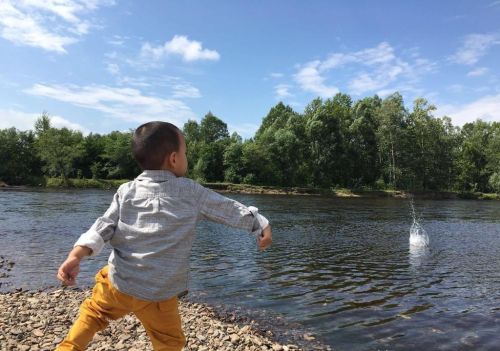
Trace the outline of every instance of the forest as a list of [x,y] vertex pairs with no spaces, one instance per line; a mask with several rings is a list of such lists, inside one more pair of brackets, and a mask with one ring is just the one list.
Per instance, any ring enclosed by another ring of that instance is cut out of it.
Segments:
[[[340,93],[329,99],[313,99],[301,113],[280,102],[270,109],[253,137],[244,141],[237,133],[230,134],[226,123],[209,111],[199,122],[191,120],[181,126],[186,139],[189,164],[188,176],[198,181],[294,187],[343,188],[366,190],[379,189],[395,189],[419,191],[500,192],[500,122],[487,122],[478,120],[460,127],[454,126],[448,117],[437,118],[432,113],[437,109],[423,98],[416,99],[410,109],[405,106],[402,96],[398,92],[383,98],[376,96],[364,98],[354,102],[349,95]],[[43,185],[48,178],[60,178],[66,184],[72,179],[132,179],[141,173],[130,153],[132,131],[114,131],[106,135],[94,134],[82,135],[80,131],[52,127],[49,114],[43,113],[35,124],[33,130],[21,131],[14,128],[0,130],[0,179],[10,185]]]

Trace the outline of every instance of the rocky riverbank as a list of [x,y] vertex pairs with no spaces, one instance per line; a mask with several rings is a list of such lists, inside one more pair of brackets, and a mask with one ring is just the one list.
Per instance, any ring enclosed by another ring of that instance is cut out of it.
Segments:
[[[0,351],[7,351],[31,351],[52,350],[62,340],[77,315],[79,306],[83,299],[90,296],[90,290],[68,289],[59,289],[51,291],[20,291],[0,294]],[[313,342],[314,336],[304,335],[304,339],[310,338],[311,346],[306,348],[293,344],[282,344],[273,340],[273,332],[260,330],[257,324],[253,321],[243,324],[234,322],[235,316],[219,314],[207,305],[181,300],[180,307],[187,344],[183,351],[235,350],[248,351],[267,350],[274,351],[313,350],[330,350]],[[107,329],[97,335],[87,350],[121,350],[139,351],[153,350],[143,327],[132,314],[118,321],[112,321]]]

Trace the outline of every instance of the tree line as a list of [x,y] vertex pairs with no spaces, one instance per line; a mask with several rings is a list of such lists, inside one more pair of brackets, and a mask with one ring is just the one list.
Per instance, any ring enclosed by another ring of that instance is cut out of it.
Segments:
[[[203,182],[222,182],[282,186],[340,187],[359,189],[450,190],[463,191],[500,192],[500,123],[477,120],[462,127],[453,126],[449,117],[436,118],[433,114],[436,108],[421,98],[415,100],[411,109],[406,108],[402,96],[397,92],[383,99],[377,96],[365,98],[354,102],[349,95],[340,93],[329,99],[313,99],[300,114],[281,102],[270,109],[253,138],[244,141],[236,132],[230,135],[226,123],[209,111],[200,122],[189,120],[182,128],[187,144],[190,177]],[[71,178],[118,179],[132,179],[140,172],[130,153],[132,131],[124,132],[115,131],[106,135],[94,134],[83,136],[81,132],[63,128],[54,128],[50,123],[50,117],[45,113],[36,121],[33,131],[20,131],[13,128],[0,130],[0,179],[10,184],[37,184],[45,177],[60,177],[66,182]]]

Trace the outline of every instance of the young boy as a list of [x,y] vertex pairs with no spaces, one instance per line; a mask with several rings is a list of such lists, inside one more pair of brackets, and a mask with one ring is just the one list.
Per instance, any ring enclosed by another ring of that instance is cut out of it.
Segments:
[[183,178],[187,170],[186,146],[183,135],[174,125],[164,122],[149,122],[137,128],[133,137],[132,153],[144,172],[135,179],[119,187],[108,210],[92,226],[86,233],[82,234],[58,271],[57,277],[66,285],[74,285],[81,259],[86,256],[99,254],[106,242],[113,248],[107,265],[96,276],[96,282],[91,297],[83,302],[80,308],[80,315],[57,350],[84,350],[96,332],[105,328],[110,320],[118,319],[129,313],[134,313],[144,326],[155,350],[182,350],[186,340],[181,327],[177,296],[188,290],[189,258],[197,222],[203,218],[249,231],[257,235],[259,249],[265,250],[272,242],[272,233],[267,219],[258,213],[256,207],[248,207],[205,188],[190,179]]

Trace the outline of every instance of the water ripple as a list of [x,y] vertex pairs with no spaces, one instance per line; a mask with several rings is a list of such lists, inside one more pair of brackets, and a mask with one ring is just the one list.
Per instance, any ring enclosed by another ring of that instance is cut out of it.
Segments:
[[[255,247],[255,239],[245,233],[211,223],[200,223],[192,254],[192,296],[211,303],[245,307],[248,313],[282,319],[286,325],[309,328],[321,339],[338,350],[420,350],[424,349],[463,350],[470,349],[495,350],[498,340],[496,336],[500,323],[500,277],[498,252],[500,247],[500,203],[467,201],[427,201],[416,204],[416,211],[421,214],[423,226],[429,235],[431,246],[422,250],[412,250],[408,245],[411,216],[404,200],[380,199],[333,199],[318,197],[301,197],[237,195],[236,200],[257,206],[270,219],[273,226],[274,241],[272,249],[261,254]],[[54,277],[57,268],[78,236],[106,209],[112,197],[112,192],[93,190],[0,192],[0,239],[1,255],[16,262],[8,278],[1,278],[0,282],[18,287],[35,288],[56,284]],[[79,284],[91,285],[96,270],[106,262],[109,249],[97,258],[90,258],[82,267]]]

